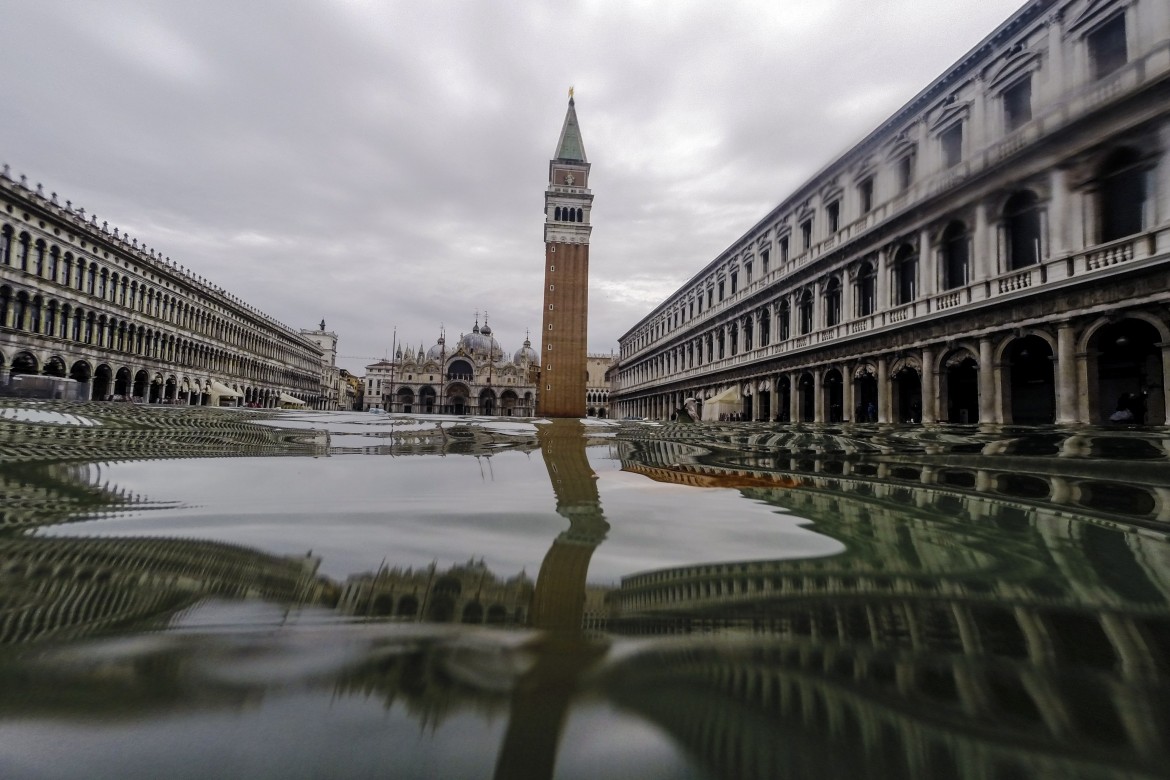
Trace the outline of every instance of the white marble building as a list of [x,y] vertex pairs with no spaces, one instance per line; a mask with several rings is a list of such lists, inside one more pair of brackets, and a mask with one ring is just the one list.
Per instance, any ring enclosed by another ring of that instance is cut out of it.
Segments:
[[1164,424],[1170,391],[1170,3],[1166,0],[1032,0],[858,143],[804,183],[621,337],[614,415],[666,418],[691,397],[747,420],[1104,423],[1117,412],[1135,422]]

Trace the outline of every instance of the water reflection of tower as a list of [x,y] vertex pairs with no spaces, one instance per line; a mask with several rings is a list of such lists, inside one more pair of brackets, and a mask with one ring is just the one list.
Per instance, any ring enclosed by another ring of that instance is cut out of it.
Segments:
[[495,771],[495,778],[552,778],[558,743],[567,712],[583,675],[606,651],[606,643],[588,640],[582,632],[588,566],[595,547],[603,541],[609,528],[602,514],[595,476],[586,457],[584,427],[579,420],[562,419],[538,427],[538,439],[557,501],[557,513],[569,520],[571,527],[556,538],[542,562],[529,614],[529,625],[550,630],[536,664],[516,684],[512,698],[510,719]]
[[560,420],[538,427],[538,438],[557,501],[557,513],[570,521],[570,528],[558,536],[544,558],[537,580],[529,621],[533,627],[576,631],[581,628],[584,609],[587,571],[593,551],[604,539],[609,529],[602,512],[594,473],[587,460],[583,427],[579,420]]

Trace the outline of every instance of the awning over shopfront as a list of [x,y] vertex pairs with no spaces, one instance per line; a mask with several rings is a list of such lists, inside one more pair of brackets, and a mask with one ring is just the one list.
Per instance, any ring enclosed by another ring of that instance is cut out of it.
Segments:
[[285,404],[301,406],[306,405],[306,402],[296,398],[283,392],[281,392],[279,396],[279,400],[281,404]]
[[222,397],[242,398],[243,394],[229,387],[218,381],[213,379],[211,383],[211,394]]

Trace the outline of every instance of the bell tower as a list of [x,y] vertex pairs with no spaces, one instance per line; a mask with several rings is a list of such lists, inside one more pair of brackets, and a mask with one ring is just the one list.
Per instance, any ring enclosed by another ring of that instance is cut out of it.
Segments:
[[593,199],[588,180],[590,167],[585,152],[578,123],[572,89],[570,89],[568,107],[555,154],[549,165],[549,181],[545,194],[545,228],[544,308],[540,354],[540,381],[537,394],[537,415],[553,417],[584,417],[586,408],[587,354],[588,272],[591,203]]

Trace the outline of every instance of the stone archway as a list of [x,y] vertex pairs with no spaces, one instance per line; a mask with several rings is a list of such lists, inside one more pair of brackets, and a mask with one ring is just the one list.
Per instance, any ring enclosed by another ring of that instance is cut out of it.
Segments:
[[132,396],[137,399],[145,400],[146,398],[149,386],[149,376],[145,370],[139,370],[134,377]]
[[798,382],[799,422],[813,422],[815,419],[815,400],[816,386],[813,376],[809,373],[803,373]]
[[98,366],[94,374],[92,397],[97,400],[107,400],[112,396],[113,374],[111,367],[107,364],[103,364]]
[[113,393],[117,400],[124,400],[130,395],[131,385],[131,373],[128,368],[122,367],[117,372],[115,376]]
[[1165,424],[1166,418],[1163,364],[1161,336],[1157,328],[1145,320],[1131,317],[1104,325],[1091,335],[1088,342],[1090,398],[1096,401],[1089,409],[1090,422],[1108,423],[1116,411],[1128,409],[1132,424]]
[[979,422],[979,366],[977,358],[967,350],[953,352],[944,362],[944,370],[943,375],[945,386],[940,394],[945,398],[945,406],[948,422],[958,424],[973,424]]
[[844,420],[843,393],[843,383],[840,371],[836,368],[828,370],[825,374],[822,382],[825,402],[825,417],[827,422],[834,423],[839,423]]
[[920,423],[922,419],[922,381],[919,369],[906,365],[891,376],[891,384],[893,407],[898,422],[911,423]]
[[875,368],[871,365],[867,364],[858,368],[854,373],[854,422],[876,422],[878,418],[878,386]]
[[1049,424],[1055,422],[1056,400],[1055,377],[1052,348],[1048,341],[1038,335],[1028,335],[1013,340],[1006,348],[1003,361],[1004,379],[1003,385],[1007,392],[1006,405],[1010,421],[1017,424]]

